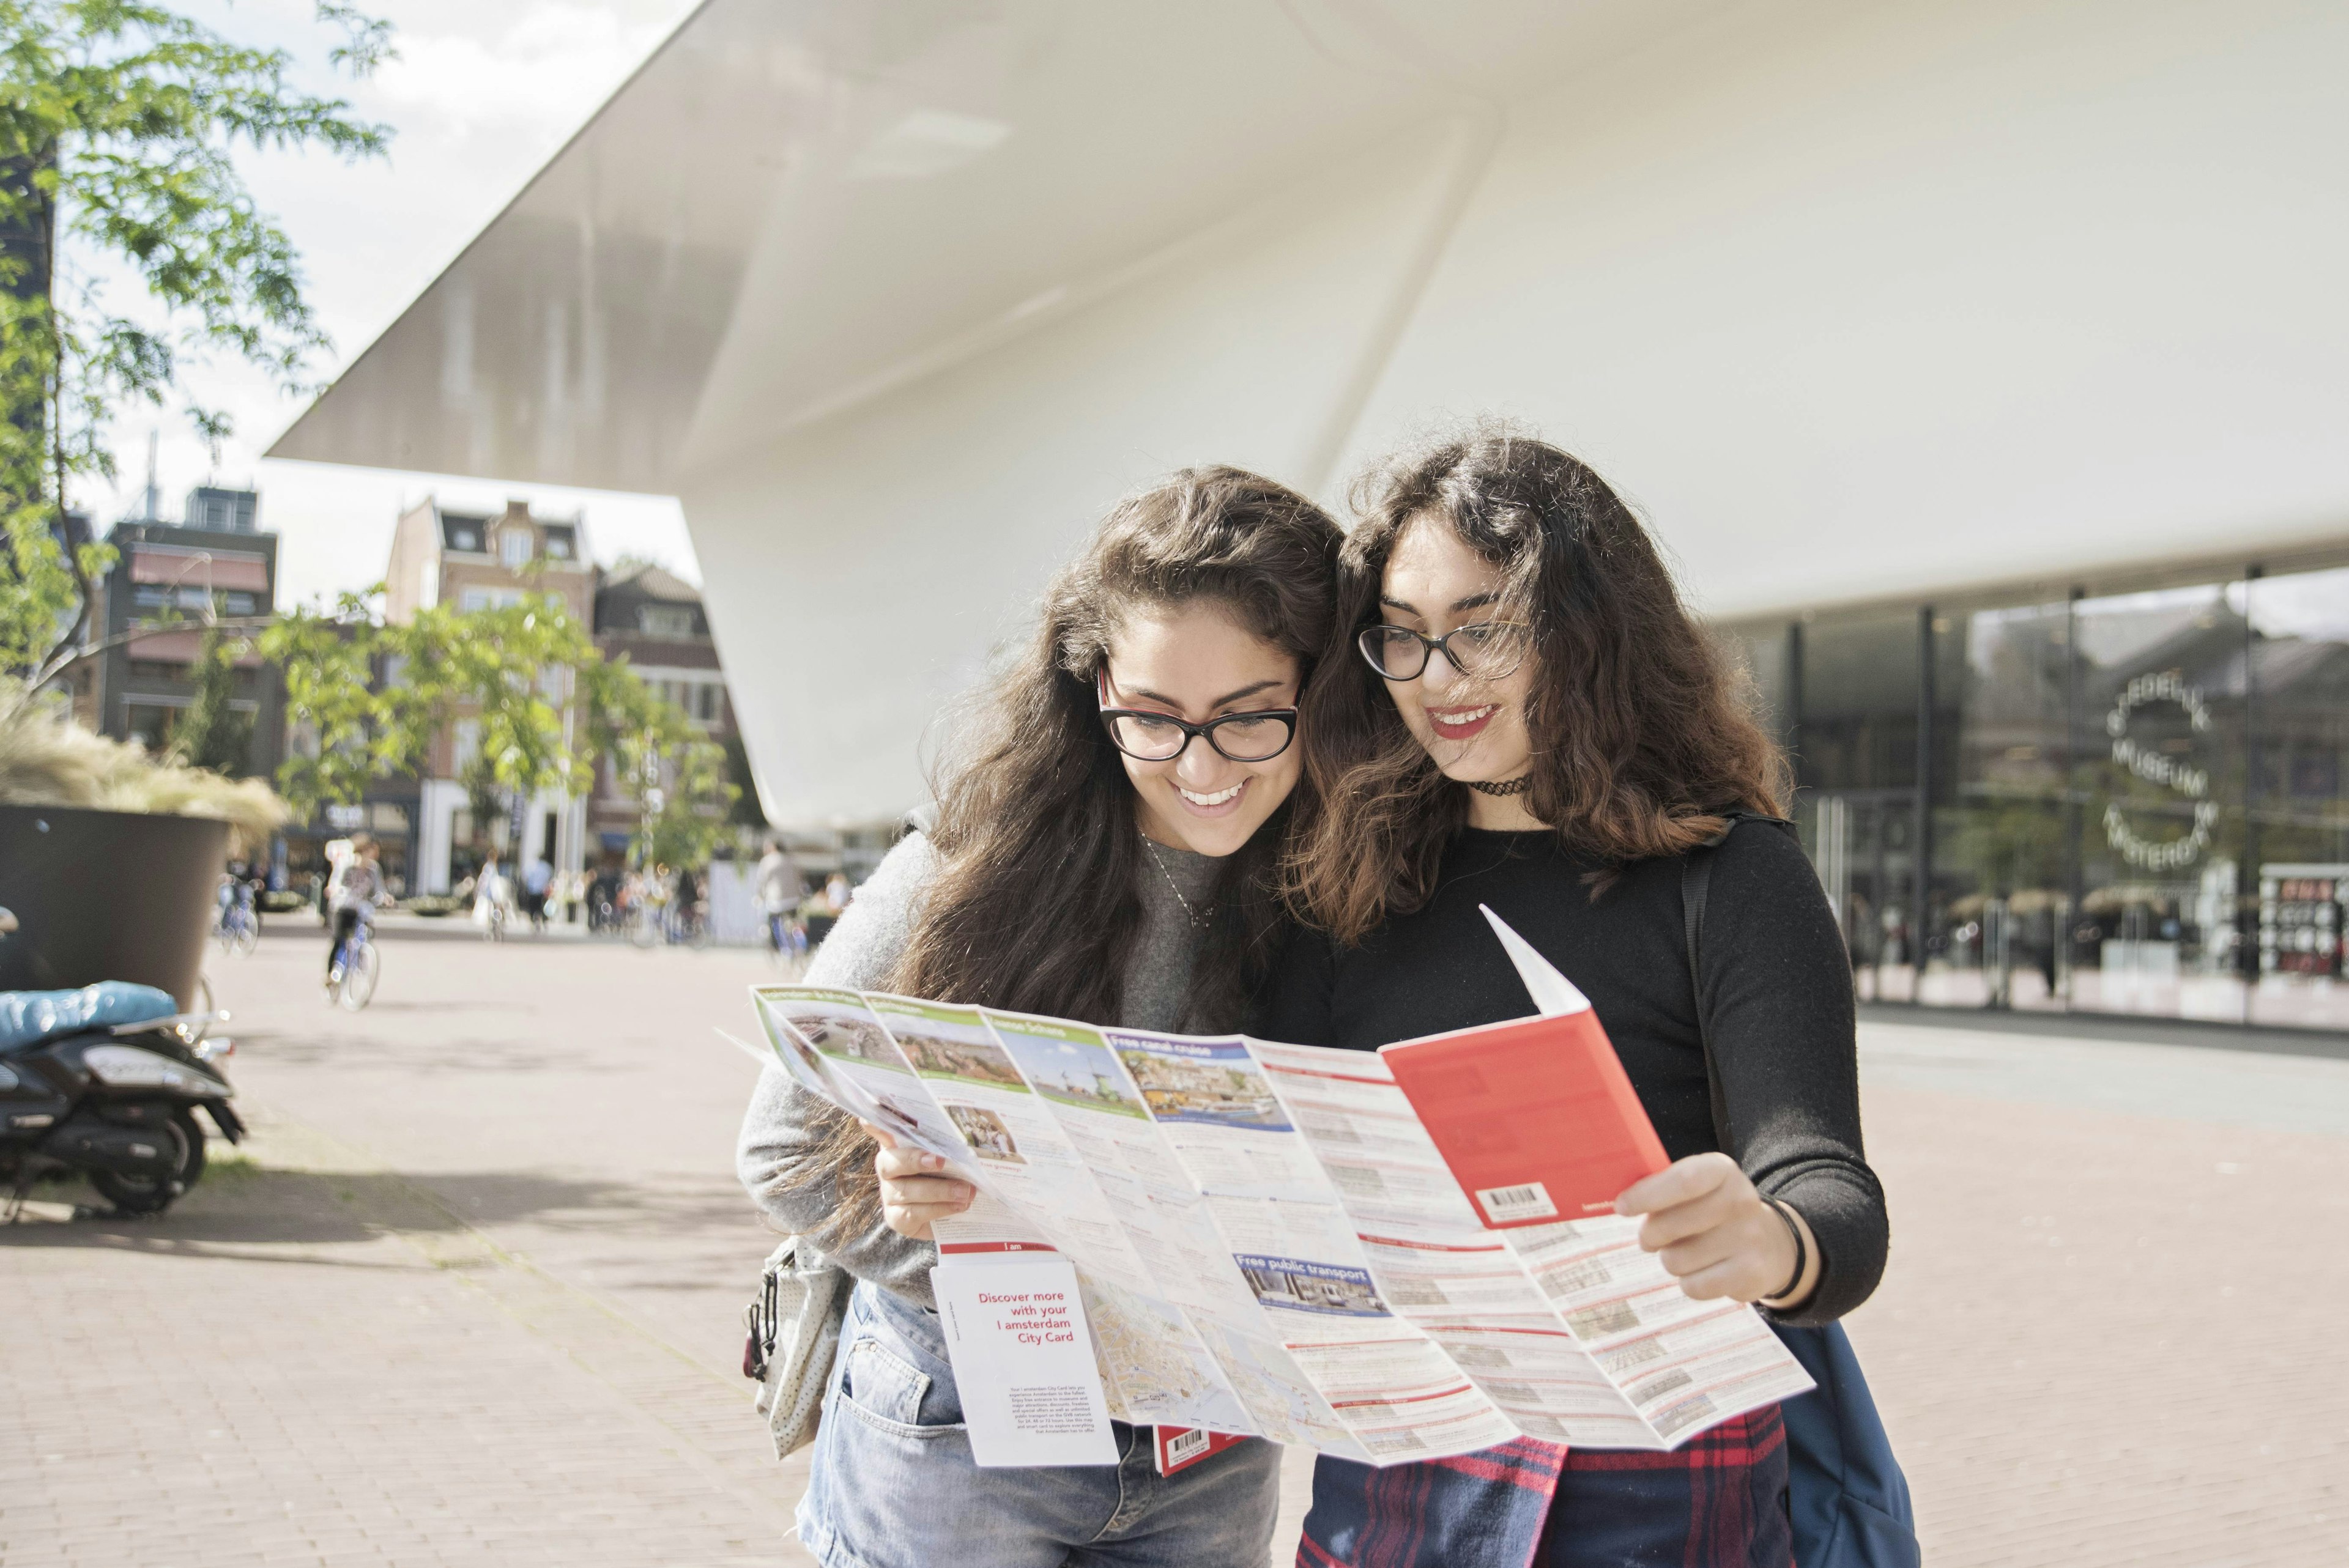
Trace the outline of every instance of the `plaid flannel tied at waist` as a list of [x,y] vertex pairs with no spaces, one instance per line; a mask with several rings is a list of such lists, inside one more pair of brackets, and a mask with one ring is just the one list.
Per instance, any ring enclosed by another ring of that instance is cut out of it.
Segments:
[[1298,1568],[1560,1568],[1655,1561],[1699,1568],[1792,1568],[1786,1507],[1787,1458],[1779,1411],[1773,1405],[1717,1427],[1670,1453],[1579,1449],[1525,1439],[1457,1458],[1379,1469],[1326,1458],[1317,1461],[1312,1503],[1296,1561]]

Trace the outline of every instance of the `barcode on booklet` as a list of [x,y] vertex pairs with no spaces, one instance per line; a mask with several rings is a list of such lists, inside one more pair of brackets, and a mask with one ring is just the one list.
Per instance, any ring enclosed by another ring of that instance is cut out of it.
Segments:
[[1543,1183],[1537,1181],[1518,1185],[1477,1191],[1475,1195],[1488,1218],[1495,1222],[1553,1217],[1559,1212]]
[[1157,1472],[1162,1476],[1172,1475],[1245,1439],[1240,1435],[1201,1428],[1191,1429],[1159,1427],[1154,1429]]

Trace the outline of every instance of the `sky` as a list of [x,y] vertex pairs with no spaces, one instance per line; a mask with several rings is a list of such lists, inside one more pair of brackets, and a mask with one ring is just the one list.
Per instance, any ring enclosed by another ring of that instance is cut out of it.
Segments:
[[[313,0],[179,0],[179,8],[242,44],[280,46],[295,55],[295,84],[308,91],[349,98],[355,117],[384,123],[394,131],[388,160],[350,166],[326,155],[239,154],[258,206],[277,219],[304,256],[310,304],[335,346],[309,371],[321,383],[356,357],[402,312],[694,7],[697,0],[379,0],[366,8],[394,22],[399,57],[357,83],[328,67],[326,52],[336,36],[315,25]],[[160,516],[176,521],[191,486],[212,480],[261,490],[261,527],[280,533],[279,603],[287,605],[367,586],[382,577],[398,512],[429,493],[450,504],[492,510],[523,498],[543,515],[585,515],[593,552],[606,563],[623,553],[648,556],[699,582],[681,514],[673,500],[263,459],[260,456],[308,403],[280,394],[263,375],[217,358],[183,377],[198,402],[232,412],[237,428],[216,469],[181,408],[132,407],[118,416],[110,436],[120,471],[116,482],[85,484],[74,498],[104,528],[144,511],[150,435],[156,437]],[[133,315],[134,291],[126,275],[82,256],[81,272],[100,281],[111,306]]]

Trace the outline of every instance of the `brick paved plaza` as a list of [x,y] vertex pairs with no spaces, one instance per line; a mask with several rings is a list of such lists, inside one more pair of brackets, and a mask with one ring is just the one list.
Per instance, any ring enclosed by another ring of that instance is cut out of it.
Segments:
[[[732,1136],[755,1068],[710,1032],[751,1030],[740,987],[770,973],[757,954],[638,951],[565,940],[489,947],[451,932],[389,932],[378,999],[357,1016],[326,1008],[316,986],[323,938],[297,919],[212,974],[241,1047],[231,1066],[256,1134],[167,1217],[145,1223],[69,1218],[79,1190],[45,1187],[26,1222],[0,1233],[0,1565],[804,1563],[788,1530],[804,1470],[768,1460],[739,1372],[740,1310],[769,1241],[730,1175]],[[1919,1497],[1930,1563],[1939,1565],[2315,1565],[2349,1562],[2349,1368],[2336,1350],[2349,1273],[2349,1061],[1877,1023],[1865,1030],[1870,1150],[1891,1192],[1896,1247],[1886,1287],[1851,1323]]]

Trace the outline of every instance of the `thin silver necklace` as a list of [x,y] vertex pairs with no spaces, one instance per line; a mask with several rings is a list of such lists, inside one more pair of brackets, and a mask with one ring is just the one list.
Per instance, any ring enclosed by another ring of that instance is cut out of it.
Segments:
[[1206,929],[1211,926],[1217,906],[1209,903],[1203,911],[1195,908],[1184,894],[1159,854],[1154,841],[1144,834],[1143,842],[1152,861],[1156,864],[1189,923],[1195,929]]

